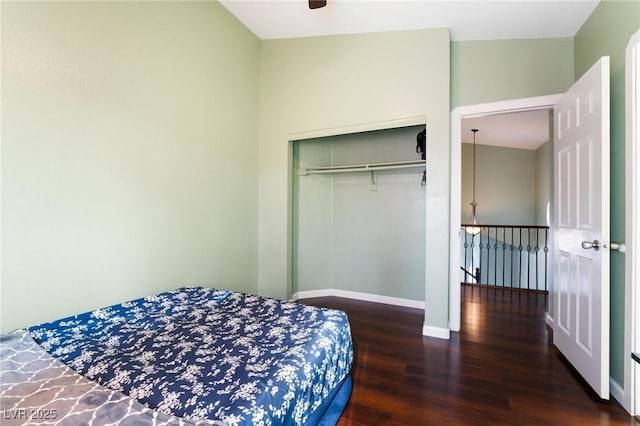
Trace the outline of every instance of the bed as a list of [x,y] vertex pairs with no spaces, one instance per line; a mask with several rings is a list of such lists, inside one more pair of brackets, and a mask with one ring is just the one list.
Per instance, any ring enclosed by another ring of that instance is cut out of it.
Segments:
[[[137,415],[150,408],[151,420],[144,424],[169,424],[270,425],[335,425],[351,393],[350,371],[353,355],[350,327],[345,312],[235,292],[198,287],[189,287],[135,300],[29,328],[22,340],[31,338],[44,350],[83,379],[98,384],[101,389],[122,397],[121,403],[134,407]],[[3,384],[0,388],[3,414],[16,417],[20,406],[10,406]],[[7,374],[2,356],[2,383]]]

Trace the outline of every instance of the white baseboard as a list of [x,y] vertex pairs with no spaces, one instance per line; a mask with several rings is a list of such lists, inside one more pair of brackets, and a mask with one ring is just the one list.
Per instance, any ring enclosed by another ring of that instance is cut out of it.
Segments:
[[445,328],[436,327],[425,325],[423,325],[423,330],[422,334],[426,336],[439,338],[442,339],[450,339],[450,330]]
[[[302,291],[293,294],[291,299],[296,300],[319,297],[340,297],[399,306],[421,309],[425,309],[425,303],[422,301],[378,295],[366,293],[356,292],[338,289],[319,289],[321,290]],[[424,325],[422,335],[445,339],[450,339],[450,329]]]
[[617,381],[610,377],[609,379],[610,391],[610,396],[614,398],[627,412],[631,413],[631,407],[627,406],[626,401],[624,389]]
[[554,321],[553,317],[550,316],[549,313],[545,313],[545,317],[546,325],[552,329],[553,329],[554,325]]
[[297,292],[291,295],[291,300],[295,301],[301,299],[323,297],[335,296],[334,290],[330,289],[322,289],[320,290],[314,290]]
[[292,300],[320,297],[341,297],[346,298],[393,305],[420,309],[424,309],[425,305],[423,301],[371,294],[338,289],[319,289],[321,290],[302,291],[292,294]]

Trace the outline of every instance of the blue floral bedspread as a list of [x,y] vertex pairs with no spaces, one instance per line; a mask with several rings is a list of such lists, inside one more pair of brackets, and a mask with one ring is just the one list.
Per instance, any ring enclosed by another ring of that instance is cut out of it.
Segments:
[[27,330],[42,347],[78,372],[108,388],[122,392],[159,411],[192,420],[220,420],[230,425],[304,424],[309,416],[349,373],[353,357],[350,328],[346,314],[341,311],[308,306],[258,296],[207,288],[193,287],[163,293],[33,327]]

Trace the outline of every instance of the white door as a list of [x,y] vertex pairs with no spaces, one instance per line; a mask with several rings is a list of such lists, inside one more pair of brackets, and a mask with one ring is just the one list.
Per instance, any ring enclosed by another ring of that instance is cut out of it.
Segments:
[[554,290],[555,318],[553,330],[553,341],[556,346],[593,388],[601,398],[609,399],[609,311],[610,307],[609,276],[609,148],[609,57],[603,57],[586,72],[558,101],[554,108],[554,171],[555,283]]

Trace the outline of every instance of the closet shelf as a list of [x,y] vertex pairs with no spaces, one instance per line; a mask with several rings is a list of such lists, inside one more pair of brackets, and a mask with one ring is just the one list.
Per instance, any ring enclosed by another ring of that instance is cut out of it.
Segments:
[[371,172],[379,170],[401,169],[408,168],[426,167],[426,160],[411,160],[409,161],[386,162],[382,163],[360,164],[337,166],[314,167],[308,168],[300,168],[299,175],[304,176],[311,174],[324,174],[339,173],[362,172]]

